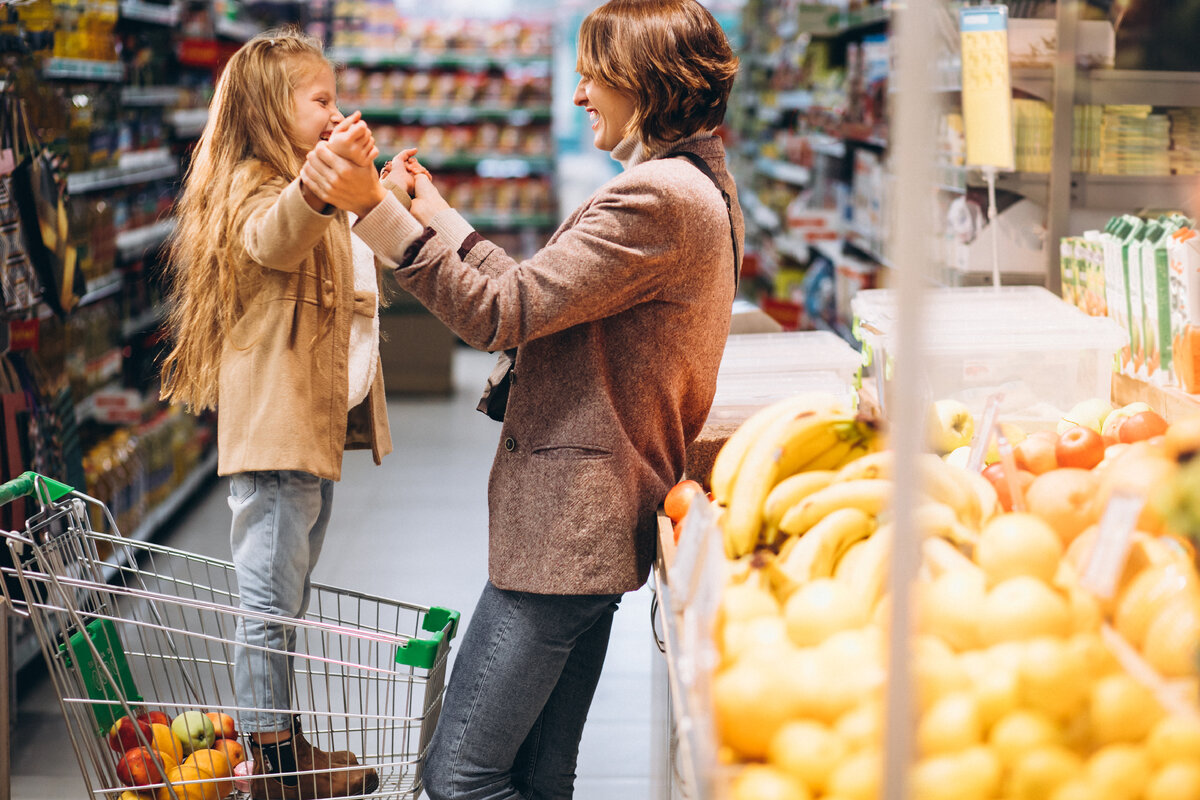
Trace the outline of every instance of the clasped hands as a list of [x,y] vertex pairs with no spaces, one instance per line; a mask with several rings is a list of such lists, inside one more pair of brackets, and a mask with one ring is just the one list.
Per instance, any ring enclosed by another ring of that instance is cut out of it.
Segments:
[[[307,156],[300,175],[303,186],[324,202],[362,217],[375,208],[386,196],[388,190],[382,183],[383,178],[388,178],[412,197],[411,212],[420,224],[427,225],[437,213],[450,208],[433,184],[430,173],[415,159],[416,148],[403,150],[377,174],[373,163],[379,152],[369,128],[357,111],[340,121],[327,140],[320,141]],[[394,170],[393,165],[397,160],[405,166],[405,170]]]

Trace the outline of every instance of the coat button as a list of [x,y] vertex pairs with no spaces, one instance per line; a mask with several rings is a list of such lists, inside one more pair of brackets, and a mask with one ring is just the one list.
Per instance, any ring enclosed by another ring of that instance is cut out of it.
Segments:
[[511,452],[515,450],[516,446],[515,438],[510,437],[506,437],[504,441],[504,446],[506,451]]

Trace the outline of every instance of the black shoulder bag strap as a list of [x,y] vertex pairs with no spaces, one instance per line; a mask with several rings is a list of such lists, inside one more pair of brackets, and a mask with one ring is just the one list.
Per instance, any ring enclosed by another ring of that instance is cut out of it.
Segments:
[[736,238],[732,213],[732,198],[723,187],[705,160],[701,156],[694,152],[686,150],[678,150],[666,154],[663,158],[674,157],[685,157],[702,173],[707,177],[720,192],[726,206],[730,227],[730,233],[734,259],[734,270],[735,292],[738,284],[738,264],[740,263],[739,250]]

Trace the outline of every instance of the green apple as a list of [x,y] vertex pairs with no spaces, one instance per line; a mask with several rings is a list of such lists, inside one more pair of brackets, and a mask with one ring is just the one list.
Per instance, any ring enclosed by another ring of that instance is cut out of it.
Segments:
[[1056,433],[1061,434],[1075,425],[1079,425],[1093,429],[1098,433],[1102,433],[1102,427],[1105,420],[1113,410],[1113,405],[1109,400],[1102,398],[1090,398],[1076,404],[1059,420]]
[[1106,446],[1118,442],[1118,434],[1120,425],[1128,418],[1138,413],[1154,410],[1147,403],[1140,401],[1135,401],[1112,411],[1105,419],[1100,432],[1105,441]]
[[951,398],[945,398],[936,401],[932,404],[927,425],[927,438],[929,445],[937,454],[944,455],[970,443],[974,434],[974,419],[969,409],[961,401]]
[[211,748],[215,740],[215,729],[210,718],[200,711],[196,710],[190,710],[181,713],[171,722],[171,730],[181,741],[186,753]]

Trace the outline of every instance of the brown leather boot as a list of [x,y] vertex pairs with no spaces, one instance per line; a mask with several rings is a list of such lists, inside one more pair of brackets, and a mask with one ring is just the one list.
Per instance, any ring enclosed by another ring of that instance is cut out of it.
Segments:
[[341,750],[325,752],[313,745],[304,737],[298,721],[293,724],[293,734],[292,738],[298,759],[304,758],[321,769],[340,766],[355,765],[359,763],[355,754],[348,750]]
[[259,744],[251,740],[251,755],[254,767],[250,783],[252,797],[256,800],[324,800],[331,798],[366,795],[376,791],[379,785],[378,773],[373,769],[357,766],[357,758],[345,751],[340,751],[355,760],[355,764],[331,762],[331,755],[313,748],[297,730],[292,739],[280,743],[291,742],[298,775],[294,786],[275,776],[281,771],[280,765],[273,764]]

